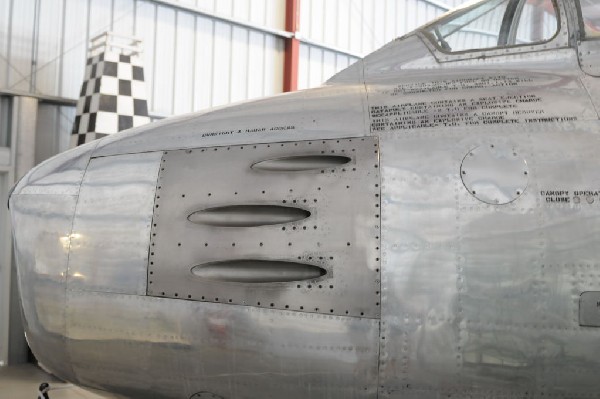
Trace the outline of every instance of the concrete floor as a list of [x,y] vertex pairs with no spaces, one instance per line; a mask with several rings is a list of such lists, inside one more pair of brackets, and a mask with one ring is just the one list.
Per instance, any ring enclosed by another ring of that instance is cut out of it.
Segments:
[[37,399],[38,386],[43,382],[48,382],[51,388],[49,395],[50,399],[113,399],[118,397],[103,393],[96,393],[65,383],[46,373],[38,367],[32,364],[25,364],[16,366],[0,367],[0,399]]

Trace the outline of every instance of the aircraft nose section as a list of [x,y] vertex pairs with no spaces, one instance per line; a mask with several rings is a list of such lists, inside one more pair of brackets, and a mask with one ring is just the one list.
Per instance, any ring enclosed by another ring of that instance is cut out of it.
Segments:
[[37,359],[49,370],[60,377],[72,380],[72,375],[67,358],[65,343],[65,291],[67,267],[71,236],[71,231],[80,184],[94,147],[89,145],[80,147],[52,158],[32,170],[21,179],[10,192],[9,203],[14,241],[18,283],[22,302],[27,340]]
[[7,206],[10,211],[10,198],[11,198],[13,193],[18,185],[19,185],[20,181],[18,181],[18,182],[14,184],[12,188],[9,190],[7,198]]

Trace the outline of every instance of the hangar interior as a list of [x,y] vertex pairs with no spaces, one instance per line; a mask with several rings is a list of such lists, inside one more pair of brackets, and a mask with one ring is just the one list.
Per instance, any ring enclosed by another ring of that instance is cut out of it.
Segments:
[[[316,87],[361,57],[466,1],[464,0],[118,0],[0,0],[0,203],[6,204],[8,192],[18,178],[39,163],[67,149],[76,113],[76,105],[83,79],[89,42],[97,35],[108,32],[139,38],[143,46],[143,58],[149,115],[154,120],[297,89]],[[26,362],[27,349],[22,332],[19,304],[12,264],[12,243],[7,209],[3,206],[0,211],[0,366]],[[292,85],[284,81],[286,42],[292,38],[298,40],[297,74]],[[474,30],[466,40],[486,40],[486,32]],[[287,17],[294,6],[298,23],[291,25]]]
[[[6,204],[9,191],[16,181],[34,166],[69,148],[79,94],[83,79],[90,40],[100,34],[107,32],[138,38],[143,44],[143,62],[149,114],[153,120],[275,94],[319,86],[334,74],[388,42],[462,4],[464,0],[135,0],[0,0],[0,203]],[[23,336],[7,206],[1,206],[0,212],[0,367],[28,361],[27,345]],[[487,26],[476,26],[463,32],[459,40],[466,48],[483,47],[498,34],[486,30]],[[290,61],[289,42],[295,42],[297,53]],[[549,33],[554,31],[551,23],[546,23]],[[536,32],[543,38],[547,32]]]
[[[6,204],[11,188],[31,168],[77,143],[73,138],[81,135],[82,99],[90,95],[90,70],[99,88],[101,77],[95,75],[96,63],[108,61],[106,53],[94,53],[96,38],[122,35],[141,45],[143,70],[145,118],[153,120],[204,110],[250,99],[319,86],[330,77],[367,54],[463,1],[455,0],[450,4],[436,0],[254,0],[203,1],[144,0],[0,0],[0,202]],[[504,45],[546,43],[563,38],[558,29],[566,19],[557,18],[551,0],[506,1],[492,0],[490,9],[476,7],[428,27],[423,33],[423,42],[434,41],[439,51],[448,53],[499,47],[504,29]],[[9,217],[6,207],[0,207],[0,398],[3,394],[2,380],[11,366],[33,361],[23,333]],[[52,278],[59,282],[70,281],[72,260],[70,237],[44,236],[18,221],[15,236],[18,244],[21,229],[34,236],[47,238],[69,261],[66,273],[59,271]],[[78,309],[78,305],[62,307],[66,302],[40,300],[33,308],[28,307],[27,293],[24,297],[25,311],[37,315],[52,314],[52,310]],[[37,275],[48,276],[52,256],[36,245],[28,245],[35,260],[32,267]],[[44,198],[33,188],[28,199],[67,202],[82,197],[78,194],[66,200],[55,192]],[[108,165],[110,177],[120,175],[119,164],[101,154],[98,164]],[[152,264],[154,253],[145,246],[141,253],[143,267]],[[83,313],[88,318],[101,304],[95,296]],[[81,260],[79,264],[97,272],[96,256]],[[130,320],[118,306],[111,306],[118,313],[113,319],[129,325]],[[148,170],[142,167],[131,181],[138,184],[148,176]],[[518,14],[510,14],[510,8],[495,9],[504,2],[520,6]],[[176,125],[176,134],[198,135],[196,130]],[[34,280],[24,279],[23,291],[36,290]],[[185,183],[194,178],[202,168],[190,168]],[[237,155],[224,161],[229,167],[244,157]],[[46,360],[66,365],[70,362],[49,355]],[[86,366],[99,361],[96,355],[80,362]],[[116,61],[129,62],[131,55],[120,53]],[[92,218],[100,219],[98,208],[90,206]],[[152,288],[140,287],[140,295],[153,294]],[[139,225],[134,225],[127,237],[140,233]],[[105,246],[107,255],[118,251],[110,244]],[[523,181],[530,171],[518,169],[518,173]],[[43,219],[36,209],[29,221]],[[123,279],[114,279],[107,285],[112,289]],[[37,354],[39,349],[31,333],[30,341]],[[105,192],[112,192],[115,188],[112,183],[105,185]],[[394,60],[392,71],[404,73]],[[102,320],[90,330],[100,332]],[[161,128],[155,138],[164,137],[165,129]],[[535,4],[539,12],[532,11],[525,6]],[[104,368],[116,374],[111,362]],[[521,196],[525,189],[518,185],[516,193]],[[33,381],[44,376],[32,372]],[[275,114],[269,107],[263,117]],[[125,239],[118,244],[127,247],[130,242]],[[305,115],[305,107],[293,107]],[[20,197],[19,187],[11,198]],[[66,221],[75,232],[75,222]],[[425,70],[436,80],[440,76]],[[306,132],[301,128],[302,139],[306,140]],[[133,312],[140,312],[139,307],[133,304]],[[334,112],[331,117],[344,121]],[[122,385],[130,389],[130,380]],[[324,90],[338,90],[335,85]],[[344,246],[344,256],[351,252]]]

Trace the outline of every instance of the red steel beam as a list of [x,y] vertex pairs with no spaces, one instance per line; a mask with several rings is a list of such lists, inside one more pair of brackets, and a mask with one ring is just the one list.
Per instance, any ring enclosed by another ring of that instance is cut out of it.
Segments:
[[[283,92],[297,91],[298,79],[299,55],[300,41],[295,37],[286,39],[284,61],[284,73]],[[300,18],[300,14],[299,10],[300,4],[300,0],[286,0],[286,31],[293,33],[297,32],[299,28]]]

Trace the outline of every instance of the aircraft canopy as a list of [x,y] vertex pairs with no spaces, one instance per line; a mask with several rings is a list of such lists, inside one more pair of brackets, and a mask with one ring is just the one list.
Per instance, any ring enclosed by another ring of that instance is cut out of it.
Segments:
[[[441,18],[426,26],[422,29],[441,50],[448,52],[458,52],[523,45],[527,45],[549,41],[558,33],[558,22],[556,9],[552,0],[487,0],[460,9]],[[593,3],[597,0],[581,0]],[[599,7],[594,4],[594,8]]]

